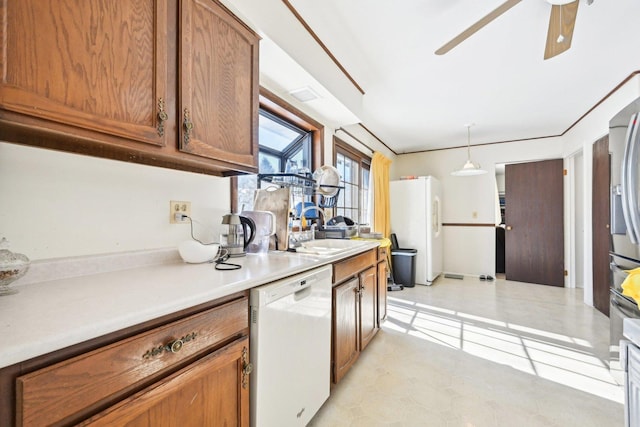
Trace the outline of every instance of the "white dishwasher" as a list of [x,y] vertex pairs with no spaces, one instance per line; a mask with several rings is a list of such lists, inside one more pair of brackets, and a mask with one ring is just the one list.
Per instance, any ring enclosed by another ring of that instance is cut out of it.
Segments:
[[262,427],[306,426],[330,394],[330,369],[332,266],[325,266],[262,286],[251,290],[250,301],[251,308],[250,353],[254,371],[251,375],[251,426]]

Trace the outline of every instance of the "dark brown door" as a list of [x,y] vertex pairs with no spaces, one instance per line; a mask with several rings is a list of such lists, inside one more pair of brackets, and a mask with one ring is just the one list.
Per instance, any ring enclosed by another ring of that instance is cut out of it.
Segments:
[[609,316],[609,300],[610,276],[609,261],[610,239],[610,160],[608,135],[593,144],[593,174],[592,197],[592,221],[593,243],[592,263],[593,267],[593,296],[595,308]]
[[505,171],[506,220],[505,259],[506,279],[510,280],[556,286],[564,286],[564,248],[563,225],[563,159],[507,165]]

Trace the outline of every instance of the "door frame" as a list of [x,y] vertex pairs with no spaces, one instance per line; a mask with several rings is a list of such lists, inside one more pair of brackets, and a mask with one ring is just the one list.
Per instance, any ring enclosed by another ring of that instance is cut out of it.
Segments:
[[[576,249],[577,224],[575,220],[578,214],[578,210],[576,204],[576,182],[581,179],[584,183],[584,177],[578,177],[575,165],[575,158],[582,153],[583,157],[583,170],[584,168],[584,156],[582,147],[564,158],[564,167],[566,171],[566,178],[564,182],[564,189],[566,197],[564,201],[565,213],[564,224],[565,222],[565,264],[567,268],[567,276],[565,276],[565,288],[576,288],[576,269],[578,265]],[[584,257],[581,264],[584,270]],[[582,211],[584,211],[584,196]]]

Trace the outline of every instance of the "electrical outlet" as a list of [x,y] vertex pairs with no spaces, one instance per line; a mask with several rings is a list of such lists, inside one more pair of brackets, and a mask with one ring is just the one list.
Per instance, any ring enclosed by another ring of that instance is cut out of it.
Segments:
[[176,214],[182,214],[191,217],[191,202],[187,201],[170,201],[170,224],[178,224],[189,223],[189,219],[185,218],[186,219],[176,219]]

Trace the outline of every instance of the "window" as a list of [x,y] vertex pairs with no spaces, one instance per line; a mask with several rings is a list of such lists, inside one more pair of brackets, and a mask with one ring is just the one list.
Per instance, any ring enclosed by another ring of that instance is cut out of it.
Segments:
[[361,224],[366,224],[370,223],[370,196],[369,187],[371,159],[367,156],[351,147],[339,139],[334,137],[334,142],[335,164],[341,176],[341,181],[340,185],[344,187],[341,191],[337,201],[336,214],[347,217]]
[[[318,123],[262,87],[260,93],[259,127],[258,132],[259,149],[258,158],[258,169],[260,174],[267,173],[292,172],[301,168],[306,168],[312,172],[322,164],[322,141],[323,127]],[[233,178],[232,183],[231,205],[234,212],[252,209],[255,191],[259,186],[256,175],[243,175]]]
[[[311,133],[301,129],[270,113],[261,109],[259,113],[259,155],[258,166],[260,174],[294,172],[304,168],[310,170],[311,160]],[[240,211],[252,209],[255,191],[258,187],[257,175],[238,176],[238,206]]]

